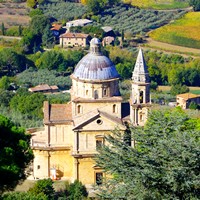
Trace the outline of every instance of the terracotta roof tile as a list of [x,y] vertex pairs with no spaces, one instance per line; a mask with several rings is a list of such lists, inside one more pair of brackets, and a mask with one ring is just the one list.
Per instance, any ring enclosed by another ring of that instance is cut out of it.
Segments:
[[78,33],[74,33],[68,32],[63,34],[59,37],[64,38],[87,38],[88,36],[88,34]]
[[49,104],[46,102],[44,102],[44,123],[63,123],[67,122],[72,121],[72,114],[71,103],[67,104]]
[[53,24],[51,29],[49,30],[55,30],[59,31],[62,27],[62,25],[58,24]]
[[183,93],[185,94],[180,94],[175,97],[179,97],[184,99],[187,100],[188,100],[188,99],[200,97],[200,95],[196,95],[191,93]]

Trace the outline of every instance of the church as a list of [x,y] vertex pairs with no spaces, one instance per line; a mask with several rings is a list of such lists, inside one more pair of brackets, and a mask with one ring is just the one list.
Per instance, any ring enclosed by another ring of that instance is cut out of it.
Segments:
[[142,51],[140,48],[132,75],[132,88],[129,103],[123,103],[119,88],[119,75],[112,61],[101,53],[101,43],[98,38],[93,38],[90,43],[90,52],[80,60],[71,76],[72,82],[72,86],[70,91],[71,97],[71,101],[65,104],[50,104],[46,100],[43,107],[44,119],[44,130],[39,131],[32,134],[31,144],[35,157],[33,163],[33,175],[34,179],[51,178],[54,180],[68,180],[72,182],[77,179],[83,183],[88,188],[95,184],[101,184],[102,177],[105,176],[102,169],[98,167],[93,159],[97,152],[96,149],[106,142],[104,138],[106,134],[111,134],[113,130],[117,129],[122,131],[126,131],[125,123],[130,123],[134,126],[143,126],[147,118],[148,111],[151,105],[150,98],[150,84],[149,75]]

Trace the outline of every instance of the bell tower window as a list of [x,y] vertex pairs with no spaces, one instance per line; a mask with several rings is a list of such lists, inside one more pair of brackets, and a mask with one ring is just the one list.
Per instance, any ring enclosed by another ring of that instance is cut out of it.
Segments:
[[116,113],[116,104],[114,104],[113,107],[113,113]]
[[77,108],[77,113],[80,114],[81,112],[81,105],[78,105]]
[[88,90],[86,90],[86,96],[88,96]]
[[143,98],[144,92],[142,91],[140,91],[140,103],[143,103],[144,96]]

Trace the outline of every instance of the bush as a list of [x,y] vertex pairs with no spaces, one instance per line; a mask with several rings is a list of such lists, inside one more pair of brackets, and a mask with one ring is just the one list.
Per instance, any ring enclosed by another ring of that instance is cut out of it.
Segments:
[[54,199],[54,194],[55,192],[53,186],[53,181],[50,179],[45,179],[37,181],[33,188],[31,188],[29,189],[29,193],[34,195],[43,194],[47,196],[48,200]]

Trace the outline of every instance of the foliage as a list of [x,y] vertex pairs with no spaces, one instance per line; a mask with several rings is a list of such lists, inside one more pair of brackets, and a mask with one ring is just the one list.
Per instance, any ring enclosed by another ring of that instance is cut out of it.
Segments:
[[111,47],[113,46],[110,46],[105,49],[107,49],[109,53],[109,57],[116,66],[116,68],[122,79],[125,79],[130,78],[133,70],[133,63],[135,63],[135,58],[133,53],[125,49],[121,49],[121,48],[117,46]]
[[44,32],[42,36],[42,44],[48,48],[52,48],[54,43],[54,37],[52,31],[50,30],[51,26],[49,25],[47,25],[44,30]]
[[43,13],[41,9],[37,8],[36,9],[32,9],[29,13],[29,16],[32,18],[37,15],[43,15]]
[[87,7],[80,4],[69,2],[60,1],[54,0],[50,0],[48,4],[46,4],[40,5],[40,8],[43,12],[45,16],[54,18],[61,21],[66,21],[75,19],[79,18],[85,13],[86,13]]
[[154,0],[122,0],[126,3],[130,3],[134,6],[136,6],[144,8],[163,9],[161,10],[170,9],[176,9],[176,8],[178,9],[188,7],[188,0],[158,0],[160,1]]
[[1,198],[3,200],[14,200],[12,199],[16,200],[14,199],[27,200],[48,200],[47,196],[41,193],[37,194],[35,194],[33,195],[32,193],[28,192],[10,192],[8,193],[4,193]]
[[159,11],[140,9],[136,7],[133,7],[129,5],[122,4],[118,4],[104,10],[100,15],[100,24],[103,26],[110,26],[116,31],[122,32],[123,29],[125,33],[126,32],[128,31],[134,34],[143,34],[143,32],[148,32],[149,30],[157,28],[161,26],[174,19],[176,19],[183,15],[184,11]]
[[56,85],[60,87],[58,88],[65,89],[69,89],[71,86],[71,78],[70,80],[69,76],[64,76],[55,71],[50,71],[46,69],[42,69],[37,71],[31,70],[33,69],[29,69],[20,74],[16,77],[17,84],[24,87],[28,87],[35,86],[41,84]]
[[33,118],[33,117],[42,119],[43,115],[42,110],[43,103],[45,100],[45,95],[41,93],[27,93],[29,92],[22,93],[18,92],[18,94],[13,97],[10,102],[10,108],[16,111],[18,111],[23,114],[26,114],[30,117],[28,118]]
[[1,26],[1,31],[2,35],[5,35],[5,26],[3,22]]
[[48,200],[54,199],[54,194],[55,192],[53,186],[53,181],[50,179],[45,179],[41,180],[38,180],[34,186],[34,187],[29,189],[29,192],[34,195],[43,194],[47,196]]
[[88,194],[86,188],[82,183],[77,180],[75,180],[75,182],[69,185],[69,198],[67,199],[71,200],[75,200],[74,199],[78,200],[82,200],[83,198],[88,196]]
[[10,81],[9,77],[5,76],[3,76],[0,80],[0,89],[7,90],[9,89],[10,85]]
[[28,61],[24,55],[18,53],[12,49],[10,48],[2,48],[4,49],[0,49],[0,67],[1,73],[0,71],[0,76],[5,75],[11,76],[16,74],[17,73],[22,72],[26,67],[26,63],[27,65]]
[[191,102],[189,106],[189,109],[194,109],[195,110],[200,108],[198,104],[194,102]]
[[189,88],[185,85],[178,84],[176,85],[172,85],[171,88],[170,93],[173,95],[175,95],[189,92]]
[[22,32],[22,27],[20,26],[13,26],[9,28],[6,30],[6,35],[9,36],[21,36]]
[[104,35],[104,31],[103,30],[100,26],[90,25],[85,25],[87,26],[79,27],[81,26],[75,27],[71,27],[70,30],[72,32],[81,32],[87,34],[91,35],[89,36],[94,36],[94,35],[100,39],[102,39]]
[[[2,89],[0,89],[0,105],[3,106],[8,107],[9,105],[9,103],[11,99],[14,95],[14,93],[10,91]],[[1,110],[0,113],[2,113]]]
[[189,3],[192,7],[193,6],[194,11],[200,11],[200,1],[198,0],[190,0]]
[[200,61],[197,57],[196,59],[190,58],[185,58],[179,55],[171,54],[167,54],[159,52],[153,51],[145,51],[144,54],[148,68],[149,73],[151,81],[155,82],[159,85],[168,85],[166,84],[174,85],[178,85],[178,84],[190,86],[199,86],[200,72]]
[[200,48],[200,35],[198,32],[200,24],[200,13],[196,12],[189,12],[181,18],[175,21],[174,22],[164,26],[150,33],[150,37],[151,37],[156,40],[172,44],[183,46],[196,48]]
[[55,94],[57,95],[53,94],[50,94],[46,95],[46,97],[50,104],[59,104],[66,103],[70,101],[70,94],[68,93],[64,93],[62,94]]
[[0,116],[0,177],[1,175],[0,184],[0,193],[1,193],[6,190],[10,190],[14,189],[19,182],[25,180],[26,176],[25,170],[33,158],[33,154],[31,149],[30,148],[29,143],[30,139],[30,135],[26,135],[24,129],[19,127],[16,127],[14,123],[12,122],[7,118],[1,115]]
[[116,131],[111,135],[106,137],[107,142],[111,145],[102,148],[96,158],[98,166],[103,168],[108,174],[113,174],[112,179],[107,178],[104,185],[98,189],[98,195],[100,190],[100,196],[106,199],[191,199],[198,199],[200,191],[199,188],[199,172],[200,162],[199,158],[200,148],[199,138],[200,134],[199,124],[199,120],[191,119],[181,110],[176,109],[174,110],[156,110],[150,113],[145,127],[135,127],[131,129],[131,133],[132,141],[137,141],[134,148],[126,144],[120,131]]

